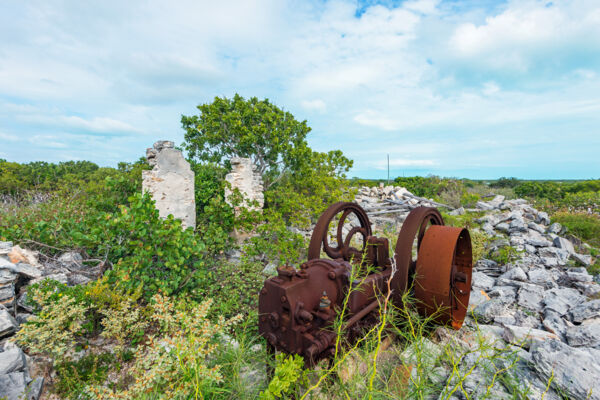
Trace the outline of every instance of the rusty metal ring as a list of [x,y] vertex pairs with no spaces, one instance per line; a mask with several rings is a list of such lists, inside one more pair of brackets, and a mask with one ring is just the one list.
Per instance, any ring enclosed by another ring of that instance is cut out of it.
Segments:
[[419,253],[414,281],[414,292],[420,314],[427,316],[432,316],[436,322],[444,324],[451,324],[454,329],[460,329],[466,315],[470,294],[472,271],[472,248],[470,236],[467,229],[443,226],[433,226],[425,233]]
[[[346,261],[350,261],[352,257],[360,256],[366,247],[367,237],[372,234],[372,229],[367,214],[358,204],[350,202],[339,202],[330,206],[319,218],[312,234],[308,252],[308,260],[320,258],[321,248],[330,258],[335,259],[342,258]],[[330,246],[328,241],[329,225],[336,215],[342,211],[336,231],[337,237],[337,245],[335,248]],[[351,213],[355,214],[361,226],[352,228],[345,238],[343,236],[343,226],[347,217]],[[350,238],[359,232],[363,237],[363,248],[360,250],[350,246]]]
[[417,240],[417,253],[429,225],[444,225],[443,218],[437,209],[432,207],[417,207],[410,212],[403,224],[396,243],[395,254],[396,271],[391,283],[391,287],[394,291],[392,295],[395,304],[400,305],[402,301],[402,296],[411,286],[411,276],[414,271],[416,264],[416,260],[413,260],[412,253],[415,237]]

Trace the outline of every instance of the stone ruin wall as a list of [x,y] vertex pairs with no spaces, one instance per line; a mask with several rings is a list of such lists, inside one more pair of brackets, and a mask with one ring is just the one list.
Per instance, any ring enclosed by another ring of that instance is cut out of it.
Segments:
[[[231,187],[225,189],[225,197],[227,202],[231,205],[230,197],[232,196],[233,190],[238,189],[244,198],[243,205],[252,210],[262,210],[264,205],[263,182],[260,174],[250,158],[233,157],[230,161],[232,167],[232,171],[225,178]],[[258,206],[250,206],[251,201],[256,201]]]
[[195,229],[196,215],[194,184],[195,177],[190,165],[184,158],[181,151],[175,149],[173,141],[157,141],[152,148],[147,149],[146,156],[149,163],[154,169],[141,172],[143,180],[142,186],[144,193],[149,192],[154,199],[161,218],[165,218],[171,213],[175,219],[181,219],[183,228],[191,227]]

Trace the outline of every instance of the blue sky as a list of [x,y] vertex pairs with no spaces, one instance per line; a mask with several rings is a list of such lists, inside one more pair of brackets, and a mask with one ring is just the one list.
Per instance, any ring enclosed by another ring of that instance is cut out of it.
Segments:
[[600,1],[434,1],[281,1],[111,1],[5,1],[0,4],[0,158],[22,162],[37,160],[56,161],[86,159],[104,166],[137,159],[158,139],[184,140],[179,116],[195,113],[195,106],[221,96],[243,95],[269,99],[311,125],[309,144],[319,151],[339,148],[356,162],[349,176],[386,177],[386,154],[391,156],[391,176],[432,174],[474,178],[515,177],[564,179],[600,178]]

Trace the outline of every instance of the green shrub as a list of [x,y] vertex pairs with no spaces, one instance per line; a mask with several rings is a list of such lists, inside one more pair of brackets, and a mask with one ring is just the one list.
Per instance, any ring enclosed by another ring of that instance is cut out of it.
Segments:
[[170,295],[195,288],[205,277],[205,244],[196,236],[191,228],[181,230],[181,222],[170,216],[166,219],[161,219],[149,195],[136,194],[132,199],[130,208],[121,205],[119,214],[115,215],[105,214],[92,233],[106,238],[103,246],[112,259],[117,260],[112,269],[106,272],[108,282],[119,286],[126,291],[143,287],[143,297],[148,299],[159,291]]
[[490,187],[499,188],[514,188],[520,184],[520,181],[516,178],[512,177],[510,178],[502,177],[495,181],[491,183],[490,182]]
[[558,200],[562,198],[562,190],[560,184],[556,182],[546,181],[525,181],[518,184],[514,189],[515,194],[521,197],[544,198],[551,200]]
[[516,261],[518,259],[520,252],[515,248],[511,246],[504,246],[506,247],[501,247],[492,252],[487,255],[491,260],[495,261],[500,264],[503,265]]
[[568,231],[593,246],[600,247],[600,216],[593,214],[561,212],[557,212],[552,217],[552,221],[560,223],[568,229]]
[[26,322],[16,336],[16,341],[33,353],[42,353],[53,358],[54,363],[59,363],[71,360],[77,345],[83,345],[82,336],[90,307],[77,301],[75,297],[61,292],[57,293],[51,290],[29,289],[28,295],[33,303],[37,305],[40,311]]
[[304,361],[302,357],[296,354],[288,356],[280,352],[276,357],[276,365],[274,375],[269,384],[267,389],[260,393],[260,400],[272,400],[291,397],[298,393],[298,386],[302,383],[307,383],[306,372],[304,369]]
[[214,394],[219,392],[218,386],[223,380],[219,366],[215,361],[215,354],[220,345],[220,339],[228,327],[239,322],[240,316],[227,320],[221,316],[213,322],[208,318],[212,300],[206,300],[200,304],[184,302],[175,303],[167,297],[158,294],[152,298],[152,312],[151,319],[157,326],[157,335],[148,336],[148,342],[138,348],[132,373],[132,383],[124,389],[114,389],[103,386],[89,386],[86,391],[93,399],[199,399],[210,398]]
[[109,353],[103,353],[101,354],[89,354],[76,361],[66,361],[55,365],[56,379],[53,385],[53,391],[62,398],[80,399],[83,392],[90,385],[104,384],[107,379],[109,372],[114,369],[118,369],[119,365],[114,355]]

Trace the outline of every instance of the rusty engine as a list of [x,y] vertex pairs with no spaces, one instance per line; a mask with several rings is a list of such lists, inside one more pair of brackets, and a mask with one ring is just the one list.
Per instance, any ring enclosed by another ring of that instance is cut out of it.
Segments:
[[[421,315],[430,316],[439,324],[448,324],[459,330],[465,317],[470,294],[472,267],[472,252],[469,232],[465,229],[445,226],[441,215],[436,208],[419,207],[412,210],[404,222],[397,239],[393,261],[390,257],[388,239],[374,236],[367,214],[357,203],[340,202],[332,205],[321,215],[314,229],[309,246],[308,259],[298,270],[288,265],[277,268],[278,275],[266,280],[259,296],[259,332],[267,341],[270,349],[302,355],[309,364],[332,355],[336,336],[332,326],[346,299],[343,327],[346,335],[357,333],[361,326],[376,319],[382,298],[391,290],[390,299],[399,308],[408,290],[416,301],[416,307]],[[352,268],[368,266],[370,273],[361,279],[352,281]],[[344,224],[351,220],[355,226],[344,229]],[[337,228],[329,226],[338,217]],[[329,244],[330,237],[335,238],[335,244]],[[322,258],[323,253],[330,258]]]

